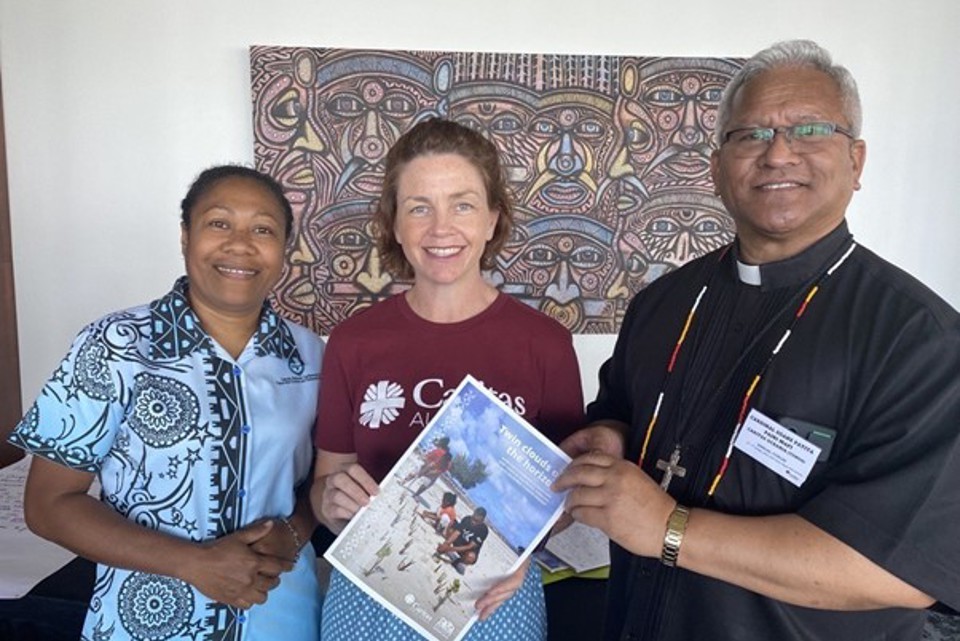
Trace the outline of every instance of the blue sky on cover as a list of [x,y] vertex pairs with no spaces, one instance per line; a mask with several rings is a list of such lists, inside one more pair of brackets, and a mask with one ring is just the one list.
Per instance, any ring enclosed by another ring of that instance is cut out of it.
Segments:
[[[429,431],[419,445],[426,450],[431,448],[433,440],[443,435],[450,437],[451,454],[466,453],[468,460],[479,459],[486,462],[488,477],[486,481],[465,492],[475,505],[482,505],[488,510],[487,519],[507,540],[514,547],[527,547],[544,523],[562,502],[563,496],[548,492],[549,482],[538,481],[535,474],[522,472],[522,468],[507,452],[513,444],[516,451],[528,448],[548,464],[544,473],[549,479],[551,471],[559,473],[566,464],[562,454],[555,453],[548,445],[522,429],[519,422],[489,396],[474,381],[467,381],[462,387],[454,402],[447,402],[433,420]],[[524,489],[524,483],[535,484],[546,503],[532,495],[530,491]],[[500,434],[503,425],[520,440],[520,447],[515,446],[507,436]],[[458,508],[458,517],[467,513]],[[544,469],[531,461],[537,470]]]

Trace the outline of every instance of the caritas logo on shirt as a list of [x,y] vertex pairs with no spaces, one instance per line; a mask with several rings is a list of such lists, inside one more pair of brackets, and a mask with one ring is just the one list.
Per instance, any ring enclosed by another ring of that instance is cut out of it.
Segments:
[[[360,424],[371,429],[378,429],[395,421],[407,404],[407,397],[404,388],[398,383],[382,380],[368,386],[361,402],[359,420]],[[414,386],[411,396],[415,409],[408,426],[422,429],[430,420],[433,414],[455,390],[455,386],[449,387],[445,385],[443,379],[432,378],[422,380]],[[525,415],[526,401],[522,396],[515,397],[486,386],[495,396],[521,416]]]

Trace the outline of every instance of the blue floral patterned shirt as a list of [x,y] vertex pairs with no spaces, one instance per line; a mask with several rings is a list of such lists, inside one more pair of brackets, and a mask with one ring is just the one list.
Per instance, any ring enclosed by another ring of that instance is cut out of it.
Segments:
[[[179,279],[170,293],[150,304],[107,315],[84,329],[9,440],[31,453],[74,469],[97,473],[102,487],[102,500],[125,517],[146,527],[194,541],[213,540],[261,518],[290,515],[295,506],[295,486],[307,479],[312,455],[311,431],[315,416],[323,342],[314,333],[281,318],[265,304],[258,330],[236,361],[203,331],[186,298],[187,278]],[[282,575],[281,585],[269,593],[267,602],[245,611],[211,601],[189,585],[174,578],[100,565],[83,632],[86,641],[183,639],[316,641],[320,602],[313,553],[308,544],[295,569]]]

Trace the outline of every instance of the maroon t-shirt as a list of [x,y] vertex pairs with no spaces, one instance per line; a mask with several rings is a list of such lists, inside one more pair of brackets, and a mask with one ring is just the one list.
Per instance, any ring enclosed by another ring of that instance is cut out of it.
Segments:
[[579,369],[569,330],[545,315],[502,293],[483,313],[458,323],[433,323],[415,315],[400,293],[339,324],[330,335],[324,357],[315,442],[318,449],[338,453],[357,453],[359,463],[375,480],[381,480],[467,374],[471,374],[552,441],[558,442],[583,425],[583,402]]

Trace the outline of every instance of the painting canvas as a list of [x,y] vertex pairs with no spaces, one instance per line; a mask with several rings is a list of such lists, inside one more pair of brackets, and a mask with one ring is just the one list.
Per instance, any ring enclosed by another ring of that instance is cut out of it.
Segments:
[[487,277],[499,289],[553,317],[576,333],[616,333],[631,296],[659,276],[733,239],[733,222],[714,193],[708,170],[716,113],[722,89],[741,64],[738,59],[429,51],[403,51],[254,46],[250,53],[256,167],[280,180],[295,210],[295,229],[284,273],[275,293],[280,312],[322,334],[353,313],[410,286],[385,272],[370,239],[370,214],[379,194],[386,153],[397,138],[420,120],[446,116],[481,132],[499,147],[515,202],[516,230]]

